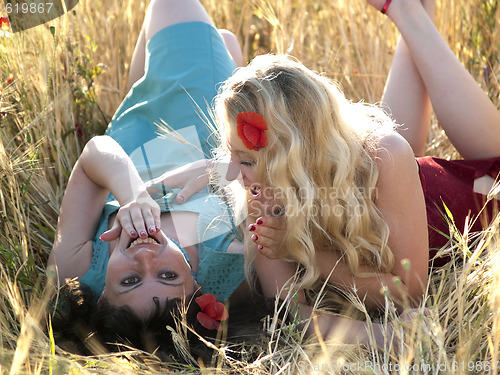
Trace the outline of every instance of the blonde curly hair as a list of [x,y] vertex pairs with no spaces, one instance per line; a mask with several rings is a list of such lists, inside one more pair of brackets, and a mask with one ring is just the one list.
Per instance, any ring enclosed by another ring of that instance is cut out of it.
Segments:
[[[378,170],[375,160],[377,140],[374,130],[387,126],[393,128],[393,123],[383,111],[377,107],[348,101],[333,81],[310,70],[289,56],[266,55],[257,57],[246,67],[240,69],[224,83],[215,102],[215,114],[221,137],[221,147],[217,154],[228,152],[227,143],[237,126],[236,119],[239,112],[253,111],[263,116],[268,125],[266,132],[269,144],[258,151],[247,151],[254,157],[256,172],[262,186],[271,188],[274,194],[278,194],[287,222],[287,231],[285,239],[285,253],[277,255],[281,258],[296,262],[302,266],[300,287],[307,288],[313,285],[319,278],[315,255],[317,251],[337,251],[345,258],[353,275],[360,276],[358,269],[360,265],[369,265],[382,273],[391,270],[394,264],[394,257],[388,246],[389,228],[375,205]],[[252,262],[255,248],[246,246],[247,272]],[[246,200],[247,196],[240,196],[236,200]]]

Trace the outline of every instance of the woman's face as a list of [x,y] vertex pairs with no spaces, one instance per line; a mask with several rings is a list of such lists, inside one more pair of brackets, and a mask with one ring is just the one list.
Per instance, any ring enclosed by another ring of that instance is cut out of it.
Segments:
[[[247,189],[256,189],[260,187],[260,182],[257,178],[256,167],[255,168],[256,163],[254,158],[251,153],[247,150],[239,137],[232,132],[227,146],[230,151],[230,157],[231,155],[230,163],[226,177],[227,181],[232,181],[240,177],[240,183]],[[241,178],[239,175],[241,172]]]
[[198,286],[192,275],[190,266],[179,248],[161,231],[151,237],[143,239],[133,239],[123,231],[109,259],[105,282],[105,296],[110,305],[119,306],[127,305],[136,314],[141,317],[148,315],[156,307],[153,298],[157,297],[161,302],[166,299],[181,298],[194,292]]
[[255,217],[268,216],[278,216],[283,214],[281,199],[276,194],[275,189],[264,186],[261,181],[257,176],[256,163],[252,153],[248,151],[239,137],[233,133],[231,136],[227,145],[230,151],[231,157],[226,178],[229,182],[238,179],[239,181],[249,193],[249,199],[247,203],[248,212]]

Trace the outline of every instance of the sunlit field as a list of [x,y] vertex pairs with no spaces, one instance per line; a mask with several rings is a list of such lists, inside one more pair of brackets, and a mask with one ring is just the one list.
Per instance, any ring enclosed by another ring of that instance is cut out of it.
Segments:
[[[46,288],[45,264],[53,243],[59,208],[69,175],[86,141],[94,135],[102,134],[125,94],[129,63],[148,2],[135,0],[82,0],[69,13],[49,23],[18,33],[0,30],[0,373],[22,374],[157,373],[173,370],[189,373],[199,372],[198,366],[217,373],[338,373],[391,373],[398,368],[413,373],[471,373],[500,372],[500,342],[500,216],[487,230],[468,241],[474,234],[454,235],[453,244],[442,252],[453,252],[453,262],[432,272],[424,304],[430,312],[429,317],[415,319],[412,324],[399,322],[389,304],[386,316],[378,317],[378,321],[393,321],[395,335],[403,338],[399,346],[383,349],[372,346],[342,345],[340,332],[327,340],[304,339],[294,324],[281,324],[271,316],[261,327],[267,340],[256,349],[261,355],[236,360],[223,339],[219,344],[218,358],[211,363],[163,363],[153,355],[127,348],[121,353],[97,353],[92,358],[69,353],[59,347],[51,330],[51,302],[54,292]],[[262,53],[287,53],[295,56],[307,66],[338,81],[346,95],[354,101],[376,102],[380,100],[398,34],[391,22],[362,0],[338,1],[312,0],[201,0],[218,27],[232,30],[240,40],[246,61]],[[500,107],[500,13],[498,0],[438,0],[436,24],[455,53],[496,105]],[[447,158],[458,157],[434,119],[427,146],[428,154]],[[365,310],[360,301],[352,301],[363,314]],[[0,6],[0,17],[7,14]],[[255,353],[255,344],[247,350]]]

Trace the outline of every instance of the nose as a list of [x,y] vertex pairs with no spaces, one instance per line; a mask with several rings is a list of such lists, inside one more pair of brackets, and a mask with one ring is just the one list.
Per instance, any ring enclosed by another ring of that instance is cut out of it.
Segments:
[[137,262],[141,264],[145,267],[148,267],[153,265],[154,264],[154,260],[156,256],[156,252],[150,249],[144,247],[140,247],[133,255],[133,259]]
[[233,181],[237,179],[241,171],[238,165],[235,163],[231,161],[232,162],[229,162],[228,168],[226,174],[226,180],[229,181]]

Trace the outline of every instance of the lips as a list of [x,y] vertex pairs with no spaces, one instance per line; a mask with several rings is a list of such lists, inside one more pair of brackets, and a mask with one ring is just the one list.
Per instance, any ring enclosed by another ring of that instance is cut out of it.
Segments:
[[150,236],[149,236],[145,238],[140,238],[140,237],[135,239],[131,239],[131,241],[128,247],[129,248],[137,245],[144,244],[159,244],[160,242],[154,238]]
[[250,187],[249,191],[252,197],[255,199],[259,198],[261,193],[261,188],[258,186],[253,186],[251,187]]

